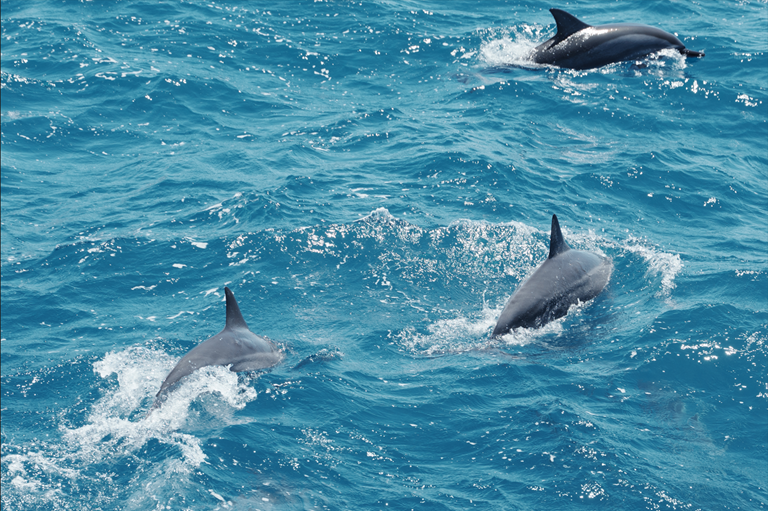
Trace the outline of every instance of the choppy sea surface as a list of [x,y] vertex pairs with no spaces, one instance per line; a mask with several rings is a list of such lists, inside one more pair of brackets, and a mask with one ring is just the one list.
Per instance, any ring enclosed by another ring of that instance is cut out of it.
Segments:
[[[563,4],[466,1],[60,2],[2,0],[2,475],[2,510],[220,509],[245,510],[346,509],[765,509],[768,504],[768,10],[766,2],[579,2]],[[616,268],[604,293],[553,323],[491,340],[490,333],[508,297],[548,254],[550,215],[557,214],[570,246],[610,256]],[[556,30],[548,8],[562,7],[588,23],[637,22],[664,28],[707,57],[688,60],[673,53],[582,72],[532,65],[525,56]],[[223,367],[209,367],[186,378],[157,413],[146,415],[161,383],[180,356],[224,327],[224,285],[233,289],[250,329],[275,341],[287,357],[271,370],[236,374]]]

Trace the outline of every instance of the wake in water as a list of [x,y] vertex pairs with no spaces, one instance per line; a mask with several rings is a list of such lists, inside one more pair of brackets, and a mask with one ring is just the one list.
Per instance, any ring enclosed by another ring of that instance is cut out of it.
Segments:
[[[195,468],[206,462],[201,439],[193,434],[196,430],[242,423],[233,413],[257,398],[256,390],[226,367],[212,366],[202,368],[184,379],[164,406],[147,416],[146,412],[158,388],[158,384],[177,360],[157,348],[131,347],[123,351],[111,352],[93,365],[93,370],[103,379],[116,378],[92,406],[83,426],[75,426],[64,423],[59,426],[61,442],[44,441],[16,450],[11,443],[4,443],[3,461],[7,466],[11,485],[24,495],[23,501],[34,507],[57,507],[57,500],[66,501],[61,487],[84,486],[99,488],[107,502],[111,502],[111,495],[120,491],[121,479],[111,473],[115,466],[124,466],[129,472],[154,471],[174,475],[174,486],[183,485]],[[160,464],[152,463],[145,453],[153,451],[165,451]],[[146,496],[138,493],[132,497],[138,509]],[[92,504],[98,507],[98,498]]]
[[394,336],[395,342],[405,351],[419,357],[429,357],[470,352],[485,352],[502,350],[504,352],[533,344],[542,337],[556,335],[562,332],[562,319],[553,321],[538,329],[519,328],[497,338],[490,338],[489,333],[495,324],[503,307],[491,309],[484,307],[479,315],[467,317],[460,315],[455,318],[438,320],[426,326],[427,332],[421,332],[414,327],[408,327]]

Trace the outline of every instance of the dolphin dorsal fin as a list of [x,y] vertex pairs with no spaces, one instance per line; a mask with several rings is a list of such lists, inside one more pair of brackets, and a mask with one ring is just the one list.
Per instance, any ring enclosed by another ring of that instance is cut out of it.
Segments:
[[556,41],[559,42],[579,31],[591,26],[581,21],[574,16],[567,12],[559,9],[552,8],[550,10],[556,22],[557,28],[557,32],[555,36]]
[[562,253],[566,252],[571,249],[566,242],[561,231],[557,217],[553,214],[551,227],[550,248],[549,258],[552,258]]
[[245,322],[233,293],[228,287],[225,287],[226,305],[226,324],[225,329],[234,328],[244,328],[248,329],[246,322]]

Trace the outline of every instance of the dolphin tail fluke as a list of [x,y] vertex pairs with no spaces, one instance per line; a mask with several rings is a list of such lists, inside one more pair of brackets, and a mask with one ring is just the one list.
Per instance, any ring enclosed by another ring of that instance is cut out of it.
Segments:
[[225,287],[226,305],[226,324],[225,328],[248,328],[246,322],[245,322],[233,293],[228,287]]
[[678,50],[681,54],[687,57],[696,57],[700,58],[705,56],[705,53],[696,51],[690,50],[686,48],[682,48]]
[[556,44],[577,32],[586,28],[589,28],[590,26],[569,13],[559,9],[552,8],[550,11],[556,22],[557,28],[557,32],[554,38]]
[[549,258],[552,258],[562,253],[566,252],[571,249],[566,242],[560,228],[557,216],[553,214],[551,227],[550,250]]

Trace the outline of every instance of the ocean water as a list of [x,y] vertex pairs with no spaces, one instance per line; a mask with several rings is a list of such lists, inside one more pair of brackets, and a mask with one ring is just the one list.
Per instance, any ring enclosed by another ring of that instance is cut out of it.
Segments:
[[[756,1],[598,3],[369,1],[196,2],[54,2],[2,0],[2,342],[2,510],[220,509],[235,510],[354,509],[766,509],[768,497],[768,5]],[[557,214],[569,245],[612,257],[615,269],[605,292],[552,324],[490,340],[496,319],[512,292],[547,255],[551,214]],[[526,54],[555,32],[549,7],[563,7],[588,23],[639,22],[661,27],[707,57],[688,60],[672,53],[580,72],[529,64]],[[274,340],[287,353],[283,363],[267,371],[235,374],[224,367],[208,367],[186,378],[157,413],[146,416],[163,378],[185,352],[224,327],[224,285],[233,290],[251,330]]]

